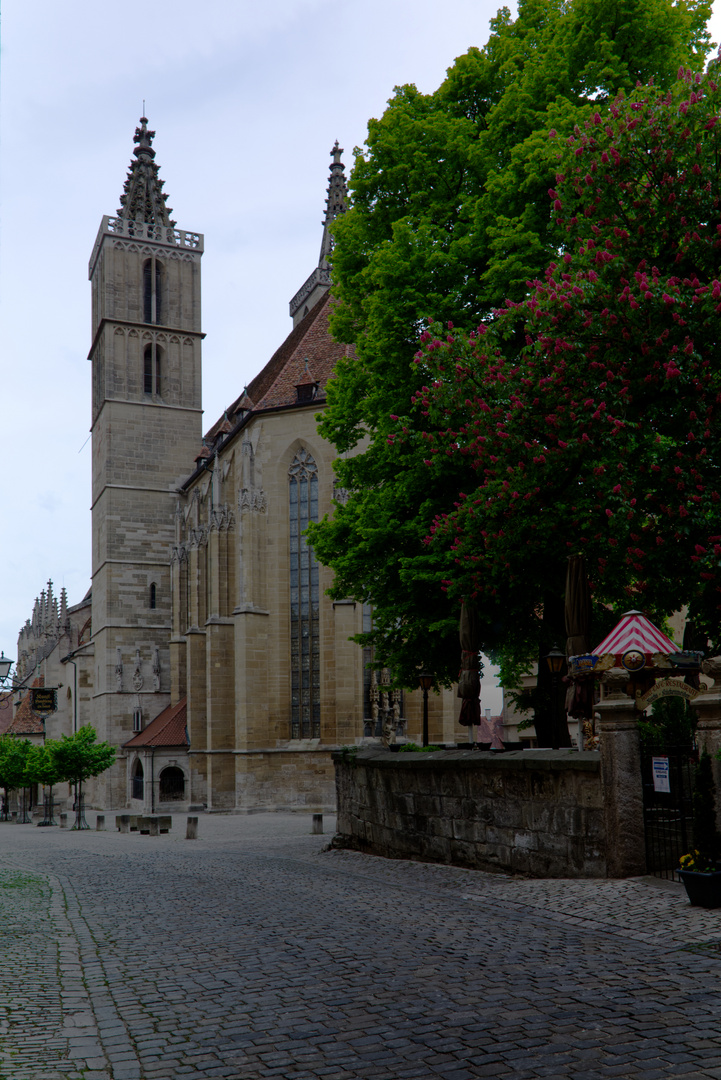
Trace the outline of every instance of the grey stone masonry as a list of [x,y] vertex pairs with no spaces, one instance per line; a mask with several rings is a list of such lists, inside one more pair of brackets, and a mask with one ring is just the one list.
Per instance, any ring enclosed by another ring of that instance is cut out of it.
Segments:
[[384,750],[334,754],[338,808],[338,833],[334,844],[381,855],[447,863],[479,869],[523,873],[539,877],[604,877],[608,876],[606,822],[598,753],[563,750],[528,750],[498,754],[490,752],[450,750],[428,753],[392,753]]

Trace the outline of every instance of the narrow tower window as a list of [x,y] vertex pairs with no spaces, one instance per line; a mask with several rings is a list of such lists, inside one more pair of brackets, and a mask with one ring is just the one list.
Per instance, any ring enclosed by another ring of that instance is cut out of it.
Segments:
[[162,349],[154,344],[150,343],[145,346],[144,353],[144,368],[143,377],[144,393],[149,394],[155,393],[159,397],[161,394],[162,385],[161,378],[161,371]]
[[147,323],[153,323],[152,312],[152,296],[153,292],[152,283],[152,260],[147,260],[143,267],[143,291],[144,321]]
[[145,348],[144,353],[144,392],[148,394],[152,393],[153,387],[153,348],[152,344],[148,344]]
[[150,585],[149,596],[149,605],[150,609],[156,609],[156,583],[152,582]]
[[143,266],[143,314],[144,322],[158,324],[162,323],[162,300],[163,266],[157,259],[147,259]]
[[316,462],[305,449],[300,449],[289,468],[291,646],[291,738],[320,738],[320,659],[319,636],[319,576],[318,565],[304,535],[309,521],[318,521],[318,471]]

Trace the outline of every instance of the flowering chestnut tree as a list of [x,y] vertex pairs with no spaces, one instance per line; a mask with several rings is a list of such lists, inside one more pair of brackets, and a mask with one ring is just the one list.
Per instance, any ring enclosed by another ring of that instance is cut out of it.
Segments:
[[[516,19],[504,7],[498,12],[485,45],[459,56],[436,91],[426,95],[413,86],[398,87],[381,117],[369,121],[366,145],[357,151],[350,180],[351,206],[334,224],[332,333],[356,348],[337,365],[318,430],[338,449],[337,476],[348,500],[309,531],[317,556],[335,572],[334,595],[367,602],[373,606],[373,630],[361,640],[374,646],[375,662],[390,666],[399,682],[413,687],[420,667],[432,671],[439,682],[450,683],[458,675],[458,606],[439,589],[439,581],[459,571],[448,546],[423,544],[435,516],[451,509],[459,491],[472,491],[476,480],[468,455],[444,455],[444,470],[424,467],[429,445],[423,434],[430,421],[410,400],[431,375],[412,360],[428,317],[469,330],[488,320],[506,297],[520,304],[528,294],[527,282],[542,274],[567,234],[549,210],[548,189],[560,167],[555,155],[575,128],[616,97],[653,78],[665,89],[673,85],[679,65],[701,68],[710,43],[706,25],[711,9],[708,0],[520,0]],[[497,640],[506,613],[501,602],[496,616],[488,610],[488,640]],[[530,630],[516,622],[515,642]]]
[[[549,586],[558,590],[568,553],[585,554],[596,601],[643,607],[659,617],[689,603],[694,617],[713,641],[721,645],[721,363],[721,92],[712,72],[704,78],[681,70],[677,84],[666,92],[644,87],[594,116],[559,149],[560,172],[549,199],[566,236],[562,252],[522,300],[470,334],[434,324],[424,332],[415,362],[424,382],[408,413],[423,417],[424,466],[436,486],[448,468],[457,479],[459,459],[466,464],[464,480],[448,510],[437,515],[427,542],[455,561],[442,586],[454,597],[474,597],[488,614],[487,646],[532,654],[528,630],[538,618]],[[410,419],[399,418],[393,439],[403,442]]]

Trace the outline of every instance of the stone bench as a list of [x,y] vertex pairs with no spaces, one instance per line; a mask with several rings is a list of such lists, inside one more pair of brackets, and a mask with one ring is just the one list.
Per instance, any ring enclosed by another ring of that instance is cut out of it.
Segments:
[[119,814],[115,818],[116,827],[120,832],[137,831],[144,835],[170,832],[172,825],[172,815],[141,815]]
[[138,816],[138,830],[142,835],[155,834],[155,823],[157,823],[157,831],[160,833],[166,833],[170,831],[172,826],[172,816],[168,815],[146,815],[142,816]]
[[[116,828],[120,831],[138,831],[138,815],[118,814],[115,818]],[[126,823],[127,827],[123,828],[123,823]]]

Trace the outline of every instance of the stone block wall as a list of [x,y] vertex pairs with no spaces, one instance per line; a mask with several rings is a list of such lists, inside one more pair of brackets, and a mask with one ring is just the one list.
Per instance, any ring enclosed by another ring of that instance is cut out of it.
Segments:
[[599,754],[564,750],[534,750],[500,754],[450,750],[431,753],[393,753],[386,751],[334,752],[338,809],[336,844],[384,856],[450,863],[482,870],[522,873],[540,877],[607,877],[607,844]]

